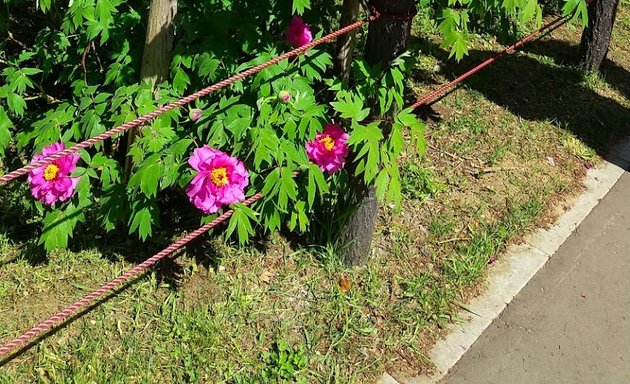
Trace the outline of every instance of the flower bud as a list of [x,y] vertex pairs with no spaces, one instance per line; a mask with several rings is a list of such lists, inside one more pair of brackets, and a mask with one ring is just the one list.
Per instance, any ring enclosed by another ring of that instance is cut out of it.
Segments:
[[282,90],[284,91],[280,91],[278,97],[279,101],[283,103],[288,103],[291,101],[292,97],[290,92],[286,91]]
[[190,111],[190,120],[194,122],[198,120],[202,117],[202,110],[200,109],[195,109]]

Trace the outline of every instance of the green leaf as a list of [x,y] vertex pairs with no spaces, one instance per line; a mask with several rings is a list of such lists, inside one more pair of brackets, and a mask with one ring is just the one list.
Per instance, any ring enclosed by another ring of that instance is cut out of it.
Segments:
[[13,124],[7,115],[3,107],[0,105],[0,152],[4,152],[8,145],[11,139],[11,133],[10,129],[13,128]]
[[49,252],[55,249],[59,248],[63,249],[67,248],[69,238],[72,237],[74,229],[77,223],[86,220],[81,209],[76,207],[71,203],[63,210],[56,210],[47,212],[44,218],[44,226],[38,244],[43,246]]
[[402,194],[399,169],[397,164],[393,164],[388,170],[390,174],[390,182],[388,188],[387,196],[387,200],[393,202],[397,210],[399,210],[401,205]]
[[51,9],[52,0],[39,0],[39,6],[42,12],[45,13],[49,10]]
[[353,129],[347,143],[353,147],[358,161],[355,173],[358,176],[362,174],[366,183],[371,183],[378,173],[380,169],[380,142],[384,137],[377,121],[366,126],[361,126],[357,124],[353,124]]
[[539,9],[540,11],[540,7],[538,4],[537,0],[525,0],[525,6],[520,10],[519,15],[519,20],[522,24],[529,20],[536,14]]
[[216,71],[220,64],[220,60],[213,58],[209,53],[205,53],[197,57],[198,65],[198,71],[199,75],[205,78],[213,81],[216,80]]
[[280,176],[280,169],[276,168],[265,177],[264,184],[263,188],[261,192],[265,197],[270,198],[275,196],[278,192],[280,188],[280,182],[279,184]]
[[173,79],[173,87],[178,94],[183,94],[185,91],[188,85],[192,84],[189,77],[181,68],[174,69],[175,75]]
[[101,202],[100,213],[102,217],[102,222],[107,232],[112,230],[120,223],[124,223],[124,218],[127,212],[127,194],[123,185],[119,184],[104,188]]
[[152,235],[152,228],[158,224],[159,210],[155,202],[146,199],[142,199],[132,204],[132,214],[129,223],[129,233],[131,234],[137,232],[139,236],[143,241]]
[[342,100],[330,103],[337,112],[339,112],[342,118],[347,118],[352,119],[358,122],[362,121],[368,116],[370,112],[370,108],[363,109],[363,101],[358,97],[353,97],[349,94],[346,94]]
[[294,230],[297,226],[301,232],[305,232],[308,228],[310,222],[305,212],[306,205],[304,201],[299,201],[294,205],[294,209],[291,215],[289,222],[289,230]]
[[298,13],[296,14],[301,15],[304,13],[305,9],[309,9],[311,8],[311,4],[310,0],[293,0],[292,11],[294,13]]
[[228,224],[228,226],[225,233],[227,238],[234,233],[235,229],[237,230],[238,238],[240,244],[245,244],[248,240],[255,232],[251,222],[257,222],[257,214],[249,207],[239,203],[233,206],[233,213]]
[[163,168],[161,163],[155,162],[147,165],[143,173],[140,185],[141,190],[148,198],[157,196],[158,185],[162,172]]
[[326,181],[324,174],[318,166],[314,164],[309,164],[308,176],[307,193],[307,200],[309,208],[312,208],[314,203],[315,197],[317,190],[322,198],[324,194],[329,192],[329,187]]
[[23,116],[24,112],[26,108],[26,101],[19,95],[9,91],[7,99],[7,104],[10,111],[19,116]]
[[240,139],[246,131],[251,125],[251,119],[248,117],[241,117],[243,118],[238,118],[229,124],[226,128],[228,131],[232,132],[236,139]]
[[386,169],[382,169],[378,174],[376,178],[375,183],[377,198],[381,201],[385,196],[390,180],[389,173]]

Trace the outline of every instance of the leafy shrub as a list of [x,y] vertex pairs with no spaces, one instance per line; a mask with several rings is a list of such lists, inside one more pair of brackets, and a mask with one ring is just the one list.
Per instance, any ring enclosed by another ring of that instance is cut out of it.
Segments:
[[[401,111],[405,62],[402,58],[383,71],[356,60],[354,87],[341,83],[332,76],[332,56],[325,49],[311,49],[306,55],[285,61],[194,103],[195,117],[184,108],[166,113],[145,126],[127,154],[122,135],[80,152],[81,159],[72,177],[81,177],[75,195],[69,202],[48,207],[30,199],[23,208],[38,212],[43,223],[40,241],[48,250],[67,246],[69,238],[83,222],[94,219],[106,231],[124,228],[144,241],[153,235],[164,218],[166,199],[177,204],[184,199],[182,190],[194,176],[187,162],[193,148],[208,144],[242,160],[250,173],[250,193],[262,191],[265,197],[253,209],[236,203],[227,233],[235,232],[242,243],[257,231],[276,231],[286,224],[291,231],[306,232],[311,225],[313,209],[322,199],[346,190],[347,171],[328,176],[309,160],[303,146],[330,122],[336,122],[351,134],[348,143],[356,158],[355,173],[369,183],[375,183],[380,197],[399,202],[401,196],[396,158],[403,145],[402,131],[410,127],[423,151],[423,125],[408,111]],[[76,143],[146,113],[217,80],[270,59],[287,49],[282,36],[293,11],[301,13],[313,6],[338,12],[332,1],[295,1],[293,5],[272,1],[220,1],[196,2],[180,1],[176,26],[177,38],[168,81],[156,86],[139,82],[144,27],[147,11],[145,2],[130,0],[80,0],[65,2],[51,0],[39,2],[39,10],[20,1],[6,2],[13,39],[2,43],[5,85],[0,88],[0,148],[6,168],[18,167],[52,142]],[[329,25],[330,14],[312,12],[304,16],[319,36]],[[393,116],[393,124],[366,120],[375,115]],[[125,155],[132,158],[134,166],[127,179],[124,170]],[[16,182],[2,192],[25,193]],[[283,91],[291,94],[290,102],[277,98]],[[198,213],[203,223],[217,216]],[[19,28],[28,17],[30,29]]]
[[[184,108],[165,113],[146,125],[128,151],[122,135],[80,152],[80,162],[71,177],[80,177],[76,193],[70,201],[50,207],[15,196],[27,193],[19,182],[3,188],[0,198],[21,221],[32,214],[44,223],[39,242],[48,250],[65,246],[80,225],[97,223],[104,231],[125,230],[146,241],[168,216],[197,214],[205,223],[217,215],[204,216],[190,208],[182,192],[194,176],[186,161],[194,148],[207,144],[242,160],[250,173],[249,194],[261,190],[265,197],[251,208],[236,203],[226,234],[236,233],[241,243],[257,232],[275,231],[286,225],[291,232],[308,233],[313,223],[324,221],[311,213],[326,211],[331,204],[341,208],[341,214],[352,208],[344,205],[349,172],[376,186],[378,197],[399,204],[402,195],[397,157],[404,145],[403,132],[409,130],[416,150],[424,152],[423,124],[408,110],[401,110],[407,57],[401,57],[386,68],[372,68],[361,60],[354,60],[354,85],[343,84],[333,76],[330,46],[282,62],[193,103],[188,110]],[[302,14],[317,38],[334,27],[340,7],[335,0],[296,0],[292,2],[249,0],[179,1],[175,28],[176,39],[168,80],[155,86],[139,81],[148,2],[140,0],[41,0],[35,4],[24,0],[2,0],[0,31],[10,37],[0,42],[1,83],[0,90],[0,166],[6,170],[21,166],[52,142],[63,142],[70,145],[145,114],[213,82],[266,61],[287,49],[282,35],[293,13]],[[356,161],[341,172],[327,176],[309,160],[303,145],[331,122],[341,125],[350,135],[347,142]],[[469,9],[477,9],[486,3],[476,1],[435,3],[445,46],[452,47],[452,55],[460,59],[465,53]],[[535,0],[503,2],[499,8],[527,19],[539,9]],[[133,168],[127,174],[125,160],[132,159]],[[581,7],[580,0],[570,0],[571,7]]]

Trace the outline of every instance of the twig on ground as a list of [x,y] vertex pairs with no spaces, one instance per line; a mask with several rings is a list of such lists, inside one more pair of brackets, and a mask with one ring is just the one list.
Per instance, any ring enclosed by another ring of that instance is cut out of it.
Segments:
[[476,162],[483,165],[483,161],[479,159],[471,157],[461,155],[457,155],[446,151],[439,148],[427,142],[427,146],[437,152],[440,153],[444,154],[450,157],[455,160],[467,160],[471,162]]
[[470,174],[474,176],[478,176],[482,174],[488,173],[492,173],[505,171],[520,170],[524,169],[524,167],[516,166],[513,166],[509,167],[487,167],[478,169],[473,171],[471,169]]
[[463,241],[468,241],[473,240],[469,237],[455,237],[457,238],[453,238],[437,242],[438,245],[445,244],[450,242]]

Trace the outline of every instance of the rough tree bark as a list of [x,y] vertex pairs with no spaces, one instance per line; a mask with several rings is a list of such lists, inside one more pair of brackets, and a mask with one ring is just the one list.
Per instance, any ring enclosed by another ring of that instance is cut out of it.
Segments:
[[[412,21],[396,17],[390,17],[390,15],[409,15],[415,13],[416,0],[373,0],[369,4],[381,13],[382,17],[375,21],[370,23],[365,52],[365,60],[371,65],[380,63],[384,66],[406,50],[409,42]],[[346,265],[353,266],[365,265],[369,257],[378,211],[378,204],[374,187],[366,186],[362,179],[353,177],[350,180],[350,204],[356,208],[343,228],[339,241],[342,246],[340,253]]]
[[[353,58],[353,51],[356,39],[355,40],[356,31],[352,31],[339,37],[337,41],[337,51],[335,65],[335,70],[336,72],[344,82],[350,82],[351,66]],[[342,14],[340,20],[340,25],[345,26],[357,21],[360,7],[360,3],[359,0],[344,0]]]
[[[169,70],[174,43],[174,22],[177,11],[177,0],[151,0],[150,5],[141,70],[141,82],[148,82],[153,85],[158,84],[168,78]],[[127,135],[127,141],[126,154],[132,145],[138,129],[134,128],[129,131]],[[130,157],[126,157],[125,164],[125,178],[127,181],[133,165]]]
[[595,0],[588,6],[588,24],[583,32],[581,40],[581,59],[580,63],[583,68],[590,71],[598,71],[608,52],[610,41],[619,0]]

